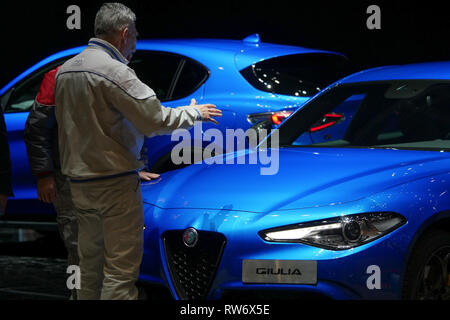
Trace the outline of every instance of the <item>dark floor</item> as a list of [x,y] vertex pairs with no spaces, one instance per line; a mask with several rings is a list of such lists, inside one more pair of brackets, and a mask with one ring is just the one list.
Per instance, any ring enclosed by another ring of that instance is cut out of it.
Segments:
[[70,293],[66,286],[66,282],[68,275],[66,269],[65,249],[57,233],[39,234],[28,231],[8,230],[0,230],[0,300],[64,300],[69,298]]

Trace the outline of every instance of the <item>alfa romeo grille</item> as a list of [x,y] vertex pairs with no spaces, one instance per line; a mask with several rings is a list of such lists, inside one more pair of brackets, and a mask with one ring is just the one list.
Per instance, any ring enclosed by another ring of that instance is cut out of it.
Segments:
[[204,231],[198,231],[198,240],[193,247],[188,247],[183,241],[183,234],[184,230],[165,231],[162,236],[167,264],[172,282],[180,299],[187,300],[198,300],[205,299],[216,273],[226,242],[225,236],[219,233]]

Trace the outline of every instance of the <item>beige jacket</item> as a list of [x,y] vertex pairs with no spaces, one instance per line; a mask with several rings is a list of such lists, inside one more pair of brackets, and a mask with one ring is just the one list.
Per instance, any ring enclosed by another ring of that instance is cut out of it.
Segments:
[[63,173],[73,178],[84,179],[114,175],[142,168],[143,164],[138,160],[145,136],[169,133],[178,128],[188,128],[201,118],[198,108],[187,106],[176,108],[166,108],[161,105],[153,90],[139,80],[133,70],[127,66],[128,62],[116,48],[107,42],[93,37],[87,48],[63,64],[57,72],[55,86],[56,116],[58,129],[61,165]]

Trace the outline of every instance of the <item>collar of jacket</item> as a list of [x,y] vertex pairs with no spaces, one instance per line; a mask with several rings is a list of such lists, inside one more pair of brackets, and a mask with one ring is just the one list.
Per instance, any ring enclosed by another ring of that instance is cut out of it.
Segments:
[[128,64],[129,62],[120,52],[119,50],[110,43],[104,40],[97,38],[91,38],[88,43],[88,47],[96,47],[108,53],[112,58],[117,60],[125,64]]

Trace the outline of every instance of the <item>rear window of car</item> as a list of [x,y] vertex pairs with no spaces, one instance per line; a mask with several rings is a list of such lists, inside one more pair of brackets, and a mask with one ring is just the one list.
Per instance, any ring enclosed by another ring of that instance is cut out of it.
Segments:
[[6,97],[7,105],[6,103],[5,113],[26,112],[30,110],[36,97],[38,93],[43,79],[46,73],[50,71],[58,66],[63,64],[67,60],[74,56],[70,55],[53,61],[42,67],[36,71],[26,77],[14,85],[13,89],[10,90],[10,96]]
[[254,87],[259,90],[276,94],[304,97],[311,97],[330,84],[349,74],[353,73],[353,69],[348,59],[340,55],[323,53],[310,53],[308,54],[300,54],[290,55],[273,58],[256,63],[240,71],[244,78]]

